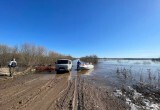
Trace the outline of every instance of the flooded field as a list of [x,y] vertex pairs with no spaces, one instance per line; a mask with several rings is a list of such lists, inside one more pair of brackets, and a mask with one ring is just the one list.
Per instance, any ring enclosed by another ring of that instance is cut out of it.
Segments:
[[155,110],[159,110],[160,104],[160,63],[156,62],[152,62],[151,60],[106,60],[100,60],[98,64],[96,65],[94,70],[92,71],[90,75],[96,79],[100,84],[102,86],[109,86],[113,89],[114,93],[114,95],[123,100],[129,105],[130,105],[131,109],[142,109],[146,110],[146,109],[150,110],[151,109]]
[[142,60],[113,60],[103,61],[101,60],[96,66],[95,71],[94,69],[93,75],[97,75],[99,77],[104,77],[108,80],[109,80],[116,85],[118,84],[119,87],[119,84],[126,84],[131,86],[132,85],[140,81],[141,82],[148,84],[149,84],[158,88],[160,86],[158,82],[160,77],[160,63],[156,62],[153,62],[149,60],[148,61],[144,60],[140,61]]

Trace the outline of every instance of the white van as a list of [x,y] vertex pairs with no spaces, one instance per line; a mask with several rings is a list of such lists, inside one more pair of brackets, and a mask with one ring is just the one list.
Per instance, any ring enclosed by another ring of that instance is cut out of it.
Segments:
[[68,59],[59,59],[58,61],[57,59],[56,66],[56,70],[57,72],[62,71],[69,71],[67,72],[71,71],[72,67],[72,61]]

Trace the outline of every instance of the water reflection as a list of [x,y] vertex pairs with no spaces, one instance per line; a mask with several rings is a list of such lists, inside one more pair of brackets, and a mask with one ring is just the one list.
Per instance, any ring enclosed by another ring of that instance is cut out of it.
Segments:
[[89,70],[83,70],[77,71],[77,74],[80,75],[93,75],[91,74],[94,70],[95,69],[91,69]]

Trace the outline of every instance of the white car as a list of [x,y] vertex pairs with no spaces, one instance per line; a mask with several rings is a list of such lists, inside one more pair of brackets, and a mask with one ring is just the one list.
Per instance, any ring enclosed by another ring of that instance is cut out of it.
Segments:
[[69,71],[67,72],[71,71],[72,67],[72,61],[68,59],[59,59],[58,61],[57,59],[56,66],[56,70],[57,72],[62,71]]

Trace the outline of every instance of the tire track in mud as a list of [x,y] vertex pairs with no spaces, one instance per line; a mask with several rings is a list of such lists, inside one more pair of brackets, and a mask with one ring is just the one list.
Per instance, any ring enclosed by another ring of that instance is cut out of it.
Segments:
[[[51,103],[53,103],[56,98],[58,98],[58,95],[57,94],[65,88],[65,84],[67,87],[67,77],[65,76],[57,76],[59,77],[55,79],[55,78],[50,80],[50,82],[49,82],[45,85],[38,91],[35,92],[34,95],[30,96],[30,98],[24,103],[20,105],[22,106],[16,107],[17,108],[21,110],[38,110],[36,109],[42,110],[46,110]],[[29,97],[29,96],[30,95],[26,96],[27,97]],[[43,79],[45,79],[44,77]]]
[[1,101],[5,102],[5,100],[9,99],[10,100],[14,98],[16,96],[23,93],[24,92],[31,89],[32,88],[34,88],[27,84],[28,83],[27,81],[25,86],[25,84],[19,84],[16,86],[10,87],[6,89],[4,89],[1,91],[0,92],[1,93],[0,96],[1,97],[0,102],[3,102]]
[[[40,96],[38,95],[42,95],[40,94],[46,95],[43,93],[47,93],[48,91],[46,90],[50,90],[49,89],[52,85],[51,86],[52,81],[50,82],[49,82],[45,85],[41,87],[38,91],[36,91],[34,95],[30,97],[30,99],[25,102],[27,103],[25,103],[19,108],[22,109],[27,107],[28,108],[30,103],[33,103],[31,102],[35,103],[39,101],[42,101],[40,100],[37,101],[36,99]],[[43,99],[43,98],[42,97],[42,99]]]
[[[31,88],[30,85],[30,83],[34,83],[34,81],[36,81],[40,78],[35,78],[35,79],[25,82],[21,84],[15,85],[17,86],[10,87],[6,89],[0,90],[0,98],[1,96],[0,100],[6,99],[7,97],[11,97],[15,95],[15,96],[19,94],[23,91],[25,91],[30,88]],[[7,90],[7,95],[6,93]]]
[[[55,100],[56,99],[59,97],[58,93],[64,89],[66,84],[66,83],[65,79],[63,79],[59,80],[58,83],[57,81],[55,85],[55,83],[51,86],[46,90],[42,92],[33,99],[33,103],[32,103],[29,105],[27,107],[28,110],[32,109],[35,110],[39,109],[40,110],[45,110],[49,109],[50,106]],[[59,88],[56,87],[59,86]]]
[[[62,86],[61,80],[64,80],[62,79],[64,78],[60,77],[56,79],[52,79],[49,81],[38,90],[34,93],[35,94],[31,96],[30,97],[24,104],[20,104],[22,105],[17,109],[24,110],[22,109],[29,110],[38,110],[36,109],[42,110],[44,109],[45,110],[50,102],[51,101],[54,99],[50,97],[54,96],[52,95],[55,94],[55,89],[56,89],[55,87],[59,85],[56,85],[60,83]],[[28,95],[27,97],[26,95],[26,98],[30,96]]]
[[[9,84],[11,84],[11,80],[6,81],[6,85],[8,85],[10,86],[6,86],[4,89],[0,90],[4,92],[1,94],[3,97],[0,97],[0,109],[4,110],[7,109],[13,109],[11,110],[17,109],[24,110],[22,109],[29,110],[35,110],[39,109],[42,110],[49,109],[51,105],[53,105],[56,99],[61,96],[59,96],[62,91],[67,88],[68,76],[70,74],[67,74],[63,75],[57,75],[57,76],[55,79],[55,74],[53,78],[48,78],[52,76],[54,75],[48,75],[50,76],[48,77],[46,74],[45,76],[41,75],[39,76],[43,76],[41,78],[37,77],[39,78],[32,79],[32,77],[31,76],[31,80],[24,82],[23,79],[24,79],[22,76],[22,79],[14,79],[14,84],[12,85]],[[8,90],[9,92],[8,94],[7,92]],[[3,94],[5,93],[6,91],[6,94]],[[17,82],[17,86],[16,84]],[[19,81],[16,81],[17,80]]]
[[81,81],[80,77],[78,77],[77,80],[78,84],[77,85],[78,90],[77,88],[78,93],[77,96],[78,94],[78,98],[77,101],[78,99],[77,104],[77,110],[84,110],[84,97],[83,90],[84,80]]
[[58,109],[62,110],[60,109],[71,110],[73,109],[73,104],[74,94],[74,90],[75,86],[74,83],[75,79],[70,80],[68,81],[68,85],[66,89],[61,93],[61,97],[58,98],[60,99],[57,99],[55,103],[56,103],[54,108],[52,104],[51,108],[48,110],[53,110],[53,108],[56,109],[60,110]]
[[[57,110],[58,109],[59,110],[61,108],[56,108],[60,106],[62,107],[63,104],[66,97],[66,93],[67,94],[70,92],[68,91],[71,87],[71,81],[70,83],[71,77],[70,79],[71,75],[70,73],[70,75],[67,79],[66,87],[65,85],[63,88],[64,89],[60,89],[62,90],[58,93],[56,100],[53,100],[48,107],[47,110]],[[59,103],[60,102],[62,103]]]
[[[55,109],[55,101],[62,96],[61,101],[63,103],[59,104],[63,107],[61,108],[65,108],[67,107],[69,109],[73,108],[74,101],[73,103],[73,101],[75,92],[74,89],[76,87],[74,82],[75,80],[71,78],[68,77],[68,74],[62,74],[64,75],[59,75],[54,79],[47,80],[43,81],[40,81],[40,79],[46,79],[46,77],[42,76],[42,78],[39,78],[40,76],[37,78],[32,78],[31,76],[33,75],[26,76],[26,77],[28,78],[24,78],[25,76],[24,76],[12,79],[9,79],[4,82],[6,83],[2,82],[6,85],[1,86],[3,89],[1,91],[0,106],[1,104],[0,109],[13,109],[11,110],[17,109],[24,110],[22,109],[28,110],[32,110],[30,109],[37,110],[35,109],[50,110],[48,109],[53,110],[52,108],[54,107]],[[43,106],[44,102],[46,104]],[[4,93],[8,91],[8,93]],[[12,83],[13,80],[13,85]]]
[[78,104],[77,95],[77,75],[75,78],[74,86],[75,85],[74,89],[74,93],[73,96],[74,94],[72,103],[73,109],[74,110],[78,109],[77,108],[77,102]]
[[[22,105],[22,101],[24,103],[25,102],[24,99],[27,99],[27,95],[28,97],[31,93],[32,96],[37,90],[41,90],[39,88],[45,84],[47,83],[45,82],[36,82],[36,84],[31,84],[33,85],[28,86],[28,88],[24,89],[21,90],[23,91],[20,91],[15,94],[8,99],[7,97],[4,101],[3,99],[3,102],[1,108],[13,108],[11,109],[17,108],[16,105]],[[23,88],[25,88],[24,86]]]
[[80,78],[77,75],[69,79],[67,88],[65,89],[61,95],[61,97],[57,100],[55,105],[57,105],[53,107],[53,104],[52,106],[49,110],[57,109],[58,110],[78,110],[82,109],[83,110],[83,85],[81,87],[79,82]]
[[[14,92],[12,94],[9,94],[9,95],[5,96],[2,97],[2,101],[1,101],[2,103],[0,105],[5,104],[5,103],[10,103],[12,101],[15,100],[15,98],[19,97],[25,94],[25,93],[27,93],[28,91],[30,91],[41,84],[36,84],[35,86],[32,87],[23,88],[20,90],[17,91],[17,92]],[[3,101],[3,102],[2,101]]]

